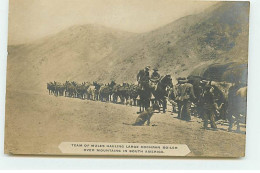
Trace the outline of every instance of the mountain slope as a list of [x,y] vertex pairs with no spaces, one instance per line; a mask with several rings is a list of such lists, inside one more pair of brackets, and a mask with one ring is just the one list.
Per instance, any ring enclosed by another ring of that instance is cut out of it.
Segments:
[[109,80],[114,79],[120,82],[127,81],[135,82],[135,75],[137,74],[138,70],[143,68],[147,65],[151,65],[153,67],[158,67],[160,72],[164,75],[168,73],[175,76],[188,75],[195,67],[205,63],[210,64],[214,62],[247,62],[248,38],[248,23],[249,3],[245,2],[223,2],[214,6],[202,13],[197,15],[187,16],[154,31],[133,37],[128,40],[118,49],[106,58],[105,65],[99,64],[98,69],[102,68],[104,72],[100,75],[95,76],[94,74],[99,74],[93,69],[93,77],[102,80]]
[[9,46],[7,88],[34,90],[46,89],[46,83],[54,80],[63,82],[66,80],[74,80],[79,82],[86,81],[98,81],[104,83],[115,79],[117,83],[125,82],[135,82],[138,71],[148,65],[153,67],[157,67],[162,75],[169,74],[175,77],[184,75],[185,77],[198,66],[218,62],[222,63],[235,62],[247,63],[248,39],[248,30],[249,22],[248,18],[249,8],[249,2],[222,2],[213,6],[199,14],[187,16],[155,30],[147,33],[137,34],[130,33],[95,25],[74,26],[57,34],[26,45]]
[[105,57],[113,51],[121,41],[133,35],[133,33],[123,32],[97,25],[83,25],[81,26],[73,26],[57,34],[34,42],[30,44],[10,46],[8,48],[8,78],[7,87],[12,87],[12,85],[18,85],[15,83],[19,81],[19,88],[27,89],[28,90],[32,88],[43,89],[48,81],[55,81],[53,80],[61,81],[79,79],[79,81],[85,80],[84,75],[90,67],[95,66],[96,62]]

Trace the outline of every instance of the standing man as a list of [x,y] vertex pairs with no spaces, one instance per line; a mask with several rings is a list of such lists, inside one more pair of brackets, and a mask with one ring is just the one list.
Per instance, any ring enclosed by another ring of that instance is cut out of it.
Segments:
[[173,86],[174,87],[170,88],[168,97],[168,101],[172,104],[172,113],[177,113],[178,111],[178,105],[176,100],[177,96],[177,85],[173,85]]
[[239,89],[245,87],[239,82],[241,81],[239,81],[234,84],[234,85],[229,88],[228,95],[228,105],[227,109],[228,115],[227,117],[229,122],[229,126],[228,131],[232,131],[233,125],[236,124],[237,126],[237,130],[235,131],[240,131],[240,124],[239,126],[240,118],[240,114],[242,115],[246,115],[246,98],[247,97],[243,98],[238,94],[238,91]]
[[178,95],[176,99],[178,104],[178,110],[179,110],[178,114],[178,118],[182,119],[183,120],[190,121],[191,119],[191,112],[190,110],[191,100],[195,100],[196,98],[194,94],[193,84],[187,82],[189,81],[185,79],[187,78],[178,78],[178,82],[177,86],[178,90],[177,88]]
[[208,120],[210,120],[211,128],[214,128],[212,129],[217,130],[217,127],[215,121],[215,116],[216,104],[214,98],[213,89],[212,87],[209,83],[205,85],[204,90],[201,97],[201,101],[203,117],[203,122],[204,120],[203,127],[204,129],[208,129]]
[[181,95],[182,91],[182,84],[185,82],[182,82],[186,79],[185,78],[179,77],[178,79],[177,77],[178,84],[177,82],[176,89],[177,90],[176,94],[177,92],[176,97],[176,101],[178,109],[178,114],[177,118],[180,119],[181,119],[182,115],[181,116],[182,112],[183,104],[182,100],[183,100]]
[[137,77],[138,85],[142,87],[142,88],[146,88],[149,87],[149,82],[150,78],[149,74],[150,66],[146,66],[144,70],[140,70],[138,74],[137,73]]

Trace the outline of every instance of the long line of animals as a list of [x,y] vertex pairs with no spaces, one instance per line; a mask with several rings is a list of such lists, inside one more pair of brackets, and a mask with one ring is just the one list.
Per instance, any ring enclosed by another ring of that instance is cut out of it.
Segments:
[[[47,83],[47,88],[50,95],[61,96],[84,99],[96,101],[109,102],[134,106],[140,106],[140,113],[149,108],[151,104],[156,103],[162,106],[162,111],[166,113],[167,105],[167,100],[169,100],[173,107],[172,110],[178,111],[177,105],[175,101],[176,95],[178,93],[176,85],[173,86],[171,76],[167,75],[162,77],[159,82],[155,85],[150,85],[150,87],[146,88],[138,84],[127,83],[117,84],[114,80],[107,84],[103,84],[96,82],[88,82],[78,83],[74,81],[67,81],[64,83],[56,82],[56,81]],[[223,105],[216,115],[216,120],[222,119],[223,120],[229,120],[229,124],[232,123],[231,126],[235,123],[238,131],[240,128],[239,123],[242,116],[245,120],[246,112],[246,107],[241,107],[241,111],[237,110],[233,112],[228,112],[228,102],[232,96],[229,95],[230,90],[234,85],[233,83],[223,82],[219,82],[211,81],[210,83],[213,89],[215,102],[219,105]],[[200,77],[194,76],[190,76],[187,78],[190,84],[192,84],[196,98],[199,98],[201,95],[201,81],[204,80]],[[243,101],[246,100],[246,95],[247,87],[238,87],[236,92],[235,99],[241,98]],[[191,109],[192,115],[200,117],[202,115],[198,115],[198,111],[199,107],[197,102],[192,99]],[[173,97],[169,97],[170,94],[175,96]],[[230,121],[232,119],[235,121]]]

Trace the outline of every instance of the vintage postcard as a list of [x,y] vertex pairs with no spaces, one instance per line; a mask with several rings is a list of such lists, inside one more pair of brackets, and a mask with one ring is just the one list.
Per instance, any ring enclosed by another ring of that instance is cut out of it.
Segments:
[[199,157],[245,157],[245,149],[247,105],[248,42],[249,36],[249,15],[250,3],[245,1],[223,1],[141,0],[10,0],[9,11],[9,31],[6,102],[5,143],[5,154],[53,155],[90,155],[113,156],[176,156]]

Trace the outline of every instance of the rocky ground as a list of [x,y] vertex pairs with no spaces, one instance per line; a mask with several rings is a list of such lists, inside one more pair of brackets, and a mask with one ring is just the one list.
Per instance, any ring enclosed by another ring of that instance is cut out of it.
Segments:
[[62,142],[119,142],[124,143],[128,142],[135,143],[180,144],[187,144],[191,151],[189,156],[230,157],[244,156],[245,148],[245,126],[241,126],[242,133],[227,132],[228,124],[221,122],[218,123],[218,131],[208,130],[201,129],[202,123],[200,119],[193,117],[191,122],[182,121],[176,118],[177,115],[170,112],[164,114],[160,113],[155,113],[151,120],[151,126],[136,126],[126,125],[134,122],[137,116],[138,108],[129,106],[77,99],[73,98],[49,96],[47,92],[43,94],[29,91],[12,91],[7,91],[7,103],[9,103],[6,109],[5,153],[22,154],[61,154],[58,145]]

